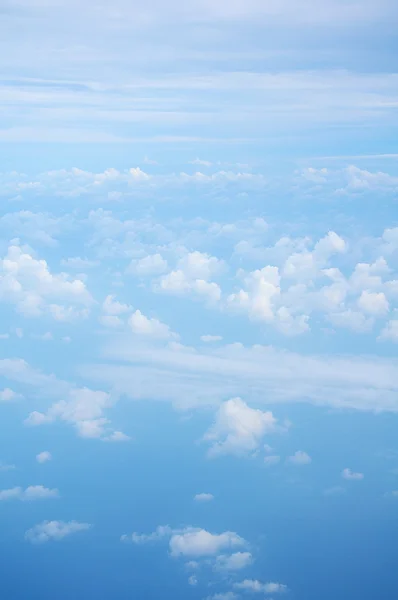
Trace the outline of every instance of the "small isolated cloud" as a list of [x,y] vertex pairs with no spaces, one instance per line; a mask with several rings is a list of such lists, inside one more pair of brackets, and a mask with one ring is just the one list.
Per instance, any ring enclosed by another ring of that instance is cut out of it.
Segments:
[[200,528],[188,527],[181,529],[173,529],[166,525],[157,527],[155,531],[149,534],[142,534],[134,533],[130,535],[123,535],[120,541],[141,544],[169,539],[169,549],[172,556],[177,557],[182,556],[192,558],[210,557],[219,554],[220,552],[233,549],[237,547],[246,545],[246,541],[235,532],[227,531],[220,534],[214,534],[206,530]]
[[256,592],[266,594],[270,594],[283,593],[287,591],[287,586],[283,584],[271,582],[269,583],[263,583],[257,580],[247,579],[239,583],[235,583],[234,586],[235,588],[251,592]]
[[189,585],[194,586],[196,586],[198,582],[197,576],[193,575],[189,577],[188,580]]
[[349,468],[345,468],[342,472],[342,477],[347,480],[357,481],[365,479],[364,478],[364,474],[359,472],[354,472]]
[[312,461],[312,459],[306,452],[302,451],[296,451],[294,455],[288,457],[287,462],[289,464],[297,466],[302,466],[310,464]]
[[239,546],[245,545],[245,540],[235,533],[229,531],[219,534],[213,534],[203,529],[187,528],[185,530],[173,534],[170,540],[170,551],[173,556],[182,556],[195,557],[212,556],[217,554],[221,551]]
[[30,486],[24,490],[20,487],[17,487],[1,491],[0,492],[0,501],[16,499],[23,501],[29,501],[46,499],[59,498],[59,493],[58,489],[50,489],[45,487],[41,485],[36,486]]
[[52,456],[50,452],[48,451],[44,451],[36,455],[36,459],[38,463],[42,464],[44,463],[52,460]]
[[21,395],[15,392],[9,388],[5,388],[4,390],[0,391],[0,402],[4,402],[5,403],[14,401],[22,397],[21,396]]
[[28,530],[25,534],[25,539],[33,543],[45,543],[53,540],[55,541],[59,541],[75,533],[87,530],[91,528],[91,525],[87,523],[81,523],[74,521],[67,522],[59,521],[43,521],[43,522]]
[[252,563],[253,559],[251,552],[237,552],[230,555],[221,555],[217,556],[215,566],[216,570],[217,569],[228,571],[235,571],[240,570],[248,566]]
[[214,499],[214,496],[210,493],[200,493],[196,495],[195,494],[194,500],[198,502],[208,502]]
[[244,455],[252,453],[256,451],[260,445],[265,434],[274,432],[278,430],[277,421],[272,412],[268,411],[264,412],[258,409],[251,409],[241,398],[236,398],[223,402],[217,412],[214,424],[205,435],[204,439],[212,443],[212,445],[208,453],[210,457],[226,454]]

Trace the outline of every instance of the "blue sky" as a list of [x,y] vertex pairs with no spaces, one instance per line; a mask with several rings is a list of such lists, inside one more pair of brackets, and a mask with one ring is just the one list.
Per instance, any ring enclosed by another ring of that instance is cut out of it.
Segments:
[[277,600],[369,600],[398,597],[395,571],[398,498],[398,448],[396,438],[398,403],[398,149],[397,5],[393,1],[265,0],[114,1],[9,0],[0,6],[0,159],[0,514],[1,592],[6,600],[156,599],[169,600]]

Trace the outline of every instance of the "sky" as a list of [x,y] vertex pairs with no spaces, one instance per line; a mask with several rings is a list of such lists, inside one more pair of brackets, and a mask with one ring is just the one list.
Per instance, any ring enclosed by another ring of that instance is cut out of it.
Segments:
[[85,0],[1,0],[0,9],[0,519],[1,596],[8,600],[133,600],[337,600],[396,599],[397,595],[398,427],[398,73],[397,4],[391,0],[186,0]]

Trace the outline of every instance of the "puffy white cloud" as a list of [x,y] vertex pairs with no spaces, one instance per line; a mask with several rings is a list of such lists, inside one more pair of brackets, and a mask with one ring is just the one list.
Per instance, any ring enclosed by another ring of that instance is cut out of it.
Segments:
[[189,585],[194,586],[196,586],[198,582],[198,580],[196,576],[195,575],[191,575],[188,579],[188,581]]
[[167,262],[159,253],[155,253],[157,254],[149,255],[140,259],[133,259],[126,271],[140,276],[155,275],[163,273],[167,270],[168,266]]
[[0,492],[0,500],[18,499],[24,501],[29,501],[46,499],[59,498],[59,493],[58,489],[50,489],[40,485],[35,486],[29,486],[24,491],[21,487],[17,487],[1,491]]
[[360,309],[369,314],[376,316],[381,316],[385,314],[389,311],[389,303],[384,293],[382,292],[371,292],[364,290],[358,300],[358,305]]
[[52,456],[50,452],[48,451],[44,451],[36,455],[36,459],[38,463],[42,464],[51,460],[52,460]]
[[105,299],[103,303],[102,308],[103,312],[107,315],[117,316],[126,313],[131,312],[132,307],[126,304],[121,303],[116,300],[114,295],[108,295]]
[[285,593],[288,589],[286,585],[279,583],[269,582],[271,583],[262,583],[257,580],[253,580],[247,579],[239,583],[234,583],[234,588],[252,592],[257,592],[266,594]]
[[311,457],[305,452],[303,451],[296,451],[292,456],[288,457],[287,462],[290,464],[297,466],[302,466],[310,464],[312,461]]
[[175,333],[170,330],[169,326],[154,318],[147,318],[140,310],[136,310],[129,318],[128,323],[133,333],[138,335],[145,336],[152,338],[165,339],[173,338],[177,337]]
[[398,319],[393,319],[389,321],[388,321],[384,328],[382,330],[380,335],[380,339],[389,340],[396,342],[398,342]]
[[214,497],[212,494],[208,493],[200,493],[195,495],[194,500],[198,502],[206,502],[210,501],[214,499]]
[[51,423],[58,419],[74,425],[77,431],[79,436],[86,438],[100,438],[106,434],[106,428],[109,422],[103,415],[104,410],[112,405],[110,394],[100,391],[95,391],[88,388],[73,388],[68,391],[66,400],[61,400],[53,404],[45,414],[37,411],[32,411],[24,423],[29,426],[36,426]]
[[224,570],[229,571],[237,571],[247,567],[253,562],[253,558],[251,552],[237,552],[230,555],[221,555],[217,556],[215,566],[216,569]]
[[234,549],[238,546],[242,546],[246,545],[246,541],[234,532],[227,531],[220,534],[214,534],[206,530],[198,528],[190,527],[179,529],[173,529],[168,526],[158,526],[155,531],[149,534],[140,534],[136,533],[121,536],[121,541],[126,542],[132,542],[136,544],[140,544],[160,541],[165,539],[169,539],[169,547],[171,555],[176,557],[181,556],[195,558],[215,556],[222,551]]
[[222,403],[217,412],[214,424],[205,435],[204,439],[212,443],[209,454],[212,457],[224,454],[231,454],[242,455],[253,452],[257,450],[265,434],[274,432],[278,430],[277,421],[272,412],[268,411],[264,412],[258,409],[251,409],[241,398],[234,398]]
[[[52,275],[45,260],[38,260],[17,245],[11,245],[8,249],[7,255],[0,261],[0,300],[15,304],[16,310],[25,316],[30,317],[41,316],[45,311],[58,320],[66,320],[87,315],[88,307],[94,302],[83,281],[79,279],[70,279],[68,275],[64,273]],[[87,308],[83,309],[76,308],[80,305]]]
[[180,295],[187,294],[192,294],[210,303],[217,303],[221,298],[221,290],[218,284],[210,280],[216,275],[222,272],[225,267],[224,262],[215,257],[209,255],[198,251],[194,251],[185,255],[178,261],[176,269],[160,278],[154,289],[161,292]]
[[120,431],[114,431],[111,435],[106,438],[107,441],[118,443],[121,442],[126,442],[131,440],[131,438],[127,435]]
[[345,468],[342,472],[342,477],[347,480],[358,481],[359,481],[364,479],[364,474],[359,472],[354,472],[349,468]]
[[0,391],[0,402],[11,402],[19,398],[21,398],[21,395],[15,392],[11,389],[10,388],[6,388]]
[[220,534],[213,534],[203,529],[187,528],[186,529],[172,534],[169,545],[172,556],[202,557],[207,556],[213,556],[224,550],[234,548],[237,546],[245,545],[245,540],[233,532],[228,531]]
[[86,531],[91,528],[91,525],[87,523],[81,523],[74,521],[65,522],[61,521],[43,521],[43,522],[28,530],[25,534],[25,539],[33,543],[45,543],[53,540],[58,541],[77,532]]

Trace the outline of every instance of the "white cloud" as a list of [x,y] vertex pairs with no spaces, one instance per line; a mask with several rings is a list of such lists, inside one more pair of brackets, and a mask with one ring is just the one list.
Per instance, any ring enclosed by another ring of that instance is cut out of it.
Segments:
[[389,311],[389,303],[384,293],[382,292],[371,292],[364,290],[358,300],[358,305],[360,309],[369,314],[376,316],[382,316]]
[[206,530],[198,528],[188,527],[180,529],[173,529],[168,526],[158,526],[155,531],[149,534],[140,534],[136,533],[121,536],[121,541],[126,542],[132,542],[136,544],[140,544],[160,541],[165,539],[169,539],[169,547],[171,555],[176,557],[181,556],[195,558],[214,556],[225,550],[229,550],[238,546],[242,546],[246,545],[246,541],[234,532],[227,531],[220,534],[214,534]]
[[170,330],[169,326],[154,318],[147,318],[140,310],[136,310],[130,317],[128,321],[130,327],[133,333],[138,335],[145,336],[152,338],[164,339],[175,338],[177,335]]
[[168,264],[166,260],[158,253],[147,256],[143,258],[139,259],[133,259],[126,271],[140,276],[155,275],[163,273],[167,270]]
[[171,536],[173,532],[172,528],[166,525],[167,526],[158,526],[155,531],[149,534],[142,534],[134,533],[130,535],[125,534],[121,536],[121,541],[126,542],[131,542],[136,544],[140,544],[157,541],[167,538]]
[[386,325],[381,332],[380,337],[380,339],[385,340],[390,340],[395,342],[398,341],[398,319],[393,319],[389,321],[388,321]]
[[202,335],[200,338],[202,342],[206,343],[210,343],[220,341],[222,341],[222,336],[214,335]]
[[312,461],[311,457],[305,452],[303,451],[296,451],[294,455],[288,457],[287,462],[290,464],[298,466],[302,466],[310,464]]
[[46,413],[34,411],[25,419],[25,424],[29,426],[37,426],[54,422],[58,419],[74,425],[80,437],[89,438],[101,438],[106,435],[108,425],[109,421],[103,417],[103,413],[106,408],[110,407],[112,403],[110,395],[101,391],[95,391],[88,388],[73,388],[68,391],[66,400],[61,400],[51,405]]
[[237,571],[247,567],[253,562],[253,558],[251,552],[237,552],[230,555],[221,555],[217,556],[215,566],[216,569],[224,570],[229,571]]
[[106,438],[107,441],[118,443],[121,442],[126,442],[131,440],[131,438],[127,435],[120,431],[114,431],[111,435]]
[[59,498],[59,493],[58,489],[52,489],[46,488],[40,484],[36,486],[29,486],[24,491],[21,487],[17,487],[1,491],[0,492],[0,500],[19,499],[17,500],[28,501],[46,499]]
[[214,497],[212,494],[208,493],[200,493],[195,495],[194,500],[200,502],[206,502],[210,501],[214,499]]
[[[194,352],[188,352],[182,347],[144,347],[140,345],[132,345],[130,339],[119,339],[103,344],[101,355],[103,359],[99,364],[84,366],[80,369],[84,376],[113,388],[131,398],[138,399],[150,399],[157,398],[185,409],[200,406],[218,406],[225,397],[242,396],[249,393],[254,402],[259,405],[295,402],[299,401],[319,406],[367,411],[388,411],[397,412],[398,370],[395,358],[328,354],[319,355],[281,350],[271,346],[255,345],[247,348],[240,344],[231,344],[218,347],[204,346]],[[199,379],[202,385],[197,385]]]
[[115,295],[108,295],[105,299],[103,303],[102,308],[103,312],[107,315],[118,316],[125,313],[131,312],[132,307],[126,304],[123,304],[115,300]]
[[1,391],[0,392],[0,402],[11,402],[20,398],[21,398],[21,395],[15,392],[9,388],[6,388]]
[[178,261],[176,269],[160,278],[159,282],[154,287],[155,291],[158,291],[177,295],[192,294],[210,303],[217,303],[221,298],[221,290],[218,284],[210,280],[224,270],[225,266],[223,261],[208,254],[195,251],[185,255]]
[[363,480],[364,478],[364,474],[359,472],[354,472],[349,468],[345,468],[342,472],[342,477],[347,480],[358,481]]
[[188,579],[188,581],[189,585],[194,586],[196,586],[198,582],[198,580],[196,576],[195,575],[191,575]]
[[273,433],[278,430],[277,421],[270,411],[264,412],[258,409],[252,409],[245,402],[239,398],[235,398],[222,403],[217,412],[214,424],[205,435],[204,439],[212,443],[209,454],[212,457],[224,454],[235,454],[240,455],[255,452],[259,446],[265,434],[269,433]]
[[188,528],[172,535],[169,543],[171,554],[175,556],[200,557],[209,556],[213,556],[224,550],[234,548],[237,546],[245,545],[245,540],[233,532],[228,531],[220,534],[213,534],[203,529]]
[[[64,320],[87,315],[88,307],[94,302],[83,281],[77,279],[71,280],[67,274],[63,273],[55,275],[51,273],[45,260],[38,260],[16,245],[11,245],[4,259],[0,260],[0,300],[14,304],[17,311],[27,317],[34,317],[39,316],[46,312],[50,314],[57,320]],[[79,304],[87,308],[78,310]]]
[[287,586],[279,583],[272,583],[274,582],[266,583],[262,583],[257,580],[253,580],[247,579],[239,583],[234,583],[234,588],[252,592],[257,592],[267,594],[283,593],[287,591]]
[[38,463],[42,464],[51,460],[52,460],[52,456],[50,452],[48,451],[44,451],[36,455],[36,459]]
[[43,521],[43,522],[28,530],[25,534],[25,539],[33,543],[45,543],[52,540],[59,541],[77,532],[86,531],[91,528],[91,525],[86,523],[81,523],[74,521],[67,522],[59,521]]

